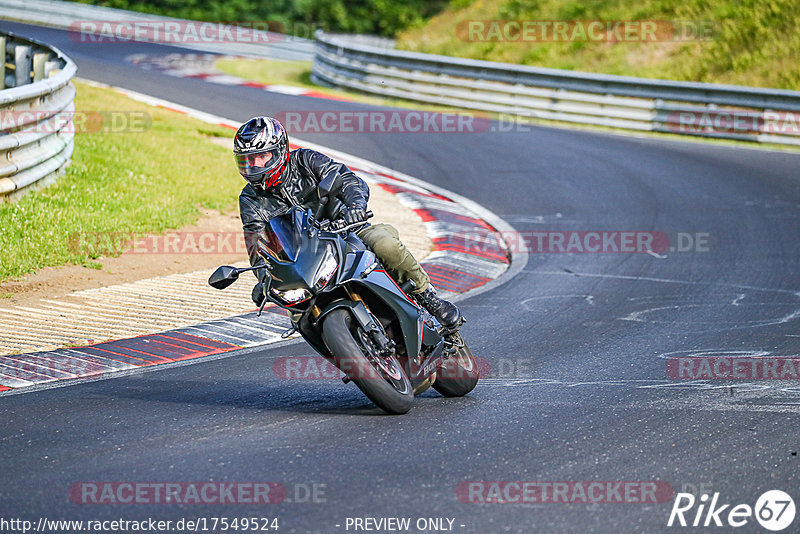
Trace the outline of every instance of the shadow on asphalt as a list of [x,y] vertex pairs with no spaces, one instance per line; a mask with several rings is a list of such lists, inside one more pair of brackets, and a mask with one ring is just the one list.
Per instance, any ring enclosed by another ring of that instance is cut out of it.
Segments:
[[[183,405],[220,406],[266,411],[331,415],[364,416],[384,416],[388,415],[374,405],[352,384],[344,385],[335,380],[300,384],[289,381],[278,385],[261,382],[230,379],[222,380],[167,380],[144,375],[136,377],[117,378],[113,381],[116,387],[110,393],[115,397],[159,403],[167,403]],[[458,399],[448,399],[431,389],[416,397],[415,408],[439,406],[458,409],[472,405],[477,400],[469,396]]]

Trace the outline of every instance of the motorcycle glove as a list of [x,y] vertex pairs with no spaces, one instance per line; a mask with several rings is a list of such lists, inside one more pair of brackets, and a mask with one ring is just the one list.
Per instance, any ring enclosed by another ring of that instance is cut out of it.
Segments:
[[252,292],[251,297],[256,306],[260,307],[262,304],[265,298],[264,290],[264,286],[263,282],[257,282],[253,288]]
[[365,221],[367,217],[365,208],[361,207],[350,207],[345,211],[343,216],[346,227],[347,226],[361,222]]

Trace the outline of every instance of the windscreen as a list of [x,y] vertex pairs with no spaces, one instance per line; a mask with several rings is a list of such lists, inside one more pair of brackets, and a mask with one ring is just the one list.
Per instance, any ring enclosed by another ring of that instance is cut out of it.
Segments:
[[268,256],[279,261],[295,261],[299,250],[300,239],[298,233],[293,224],[291,214],[272,218],[258,239],[258,250],[261,255]]

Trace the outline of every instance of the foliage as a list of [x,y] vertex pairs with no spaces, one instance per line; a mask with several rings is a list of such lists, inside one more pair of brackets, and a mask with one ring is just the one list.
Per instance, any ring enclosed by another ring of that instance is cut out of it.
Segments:
[[223,22],[269,22],[271,28],[281,32],[312,38],[313,29],[320,28],[328,31],[393,36],[400,30],[420,25],[429,17],[437,13],[447,5],[447,0],[272,0],[268,2],[256,2],[241,0],[78,0],[84,3],[187,19]]
[[[612,0],[453,0],[445,11],[429,20],[427,24],[407,30],[399,35],[398,46],[407,50],[531,65],[602,73],[792,89],[800,89],[800,21],[797,0],[643,0],[635,2]],[[470,41],[458,27],[475,20],[584,21],[592,20],[615,21],[664,21],[679,29],[679,38],[661,39],[656,42],[606,42],[579,40],[570,42]]]

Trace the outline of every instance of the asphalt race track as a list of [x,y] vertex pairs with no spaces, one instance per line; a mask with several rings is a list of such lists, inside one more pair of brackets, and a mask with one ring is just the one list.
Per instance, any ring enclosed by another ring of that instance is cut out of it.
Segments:
[[[680,529],[666,527],[673,500],[659,504],[479,504],[459,501],[456,489],[464,481],[665,481],[677,492],[719,492],[720,503],[754,503],[765,490],[782,489],[799,499],[800,479],[800,383],[795,380],[667,380],[666,358],[693,354],[798,356],[800,348],[800,154],[532,126],[521,131],[445,134],[303,134],[302,138],[374,161],[459,193],[495,212],[521,232],[564,231],[651,231],[677,235],[701,236],[701,248],[661,253],[533,253],[523,271],[502,286],[460,303],[469,320],[463,331],[475,354],[490,361],[494,373],[465,399],[444,399],[433,391],[423,394],[407,417],[382,416],[355,387],[335,381],[285,381],[272,375],[272,362],[279,356],[313,354],[304,344],[238,352],[226,358],[77,385],[4,397],[0,402],[0,516],[59,519],[178,519],[182,517],[278,517],[282,532],[345,532],[347,517],[451,518],[455,532],[650,532]],[[80,45],[69,40],[64,31],[0,22],[0,28],[35,37],[61,48],[78,63],[79,76],[135,90],[236,120],[284,111],[376,109],[360,104],[272,93],[255,88],[223,86],[146,71],[123,61],[131,53],[165,54],[179,49],[147,44]],[[290,502],[272,505],[97,505],[72,503],[67,495],[71,485],[87,481],[278,481],[288,488]],[[316,484],[321,493],[304,503],[304,491]],[[740,532],[764,532],[753,519]]]

